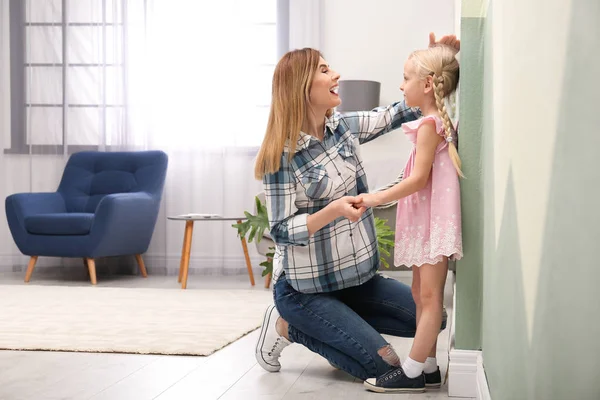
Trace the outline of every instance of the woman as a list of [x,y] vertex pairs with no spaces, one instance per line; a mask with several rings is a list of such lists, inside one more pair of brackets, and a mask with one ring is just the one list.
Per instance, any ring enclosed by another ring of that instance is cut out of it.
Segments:
[[[377,274],[379,258],[372,210],[357,207],[363,193],[369,192],[358,146],[419,117],[418,111],[409,108],[402,102],[368,112],[358,112],[345,114],[333,113],[333,108],[341,104],[337,91],[340,75],[332,70],[316,49],[302,49],[289,52],[279,62],[274,72],[271,110],[266,135],[257,157],[255,176],[263,180],[272,236],[277,245],[274,258],[274,305],[267,308],[256,349],[257,362],[268,371],[275,372],[281,368],[278,360],[282,350],[292,342],[300,343],[329,360],[334,365],[361,379],[377,377],[400,365],[399,357],[380,333],[413,338],[416,327],[416,313],[410,287]],[[438,369],[428,376],[427,384],[440,387],[441,376]],[[459,48],[459,43],[454,36],[446,36],[439,41]],[[430,44],[435,44],[435,37],[430,34]]]

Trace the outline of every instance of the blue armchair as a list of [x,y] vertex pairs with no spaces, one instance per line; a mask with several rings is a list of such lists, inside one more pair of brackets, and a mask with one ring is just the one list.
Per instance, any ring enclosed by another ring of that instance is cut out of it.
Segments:
[[5,202],[7,220],[15,242],[21,252],[31,257],[26,273],[25,282],[30,280],[38,256],[65,257],[82,257],[88,266],[91,283],[96,284],[95,259],[108,256],[135,255],[142,275],[147,276],[141,255],[147,251],[156,223],[166,175],[168,159],[163,151],[144,151],[139,152],[82,152],[74,154],[68,160],[57,192],[47,193],[21,193],[8,196]]

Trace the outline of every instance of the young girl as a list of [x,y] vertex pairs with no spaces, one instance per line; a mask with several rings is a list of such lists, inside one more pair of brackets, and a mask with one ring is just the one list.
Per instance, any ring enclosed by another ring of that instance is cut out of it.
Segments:
[[462,256],[461,220],[459,181],[461,163],[456,150],[456,137],[443,100],[455,91],[459,76],[459,64],[455,57],[456,50],[447,46],[437,46],[424,50],[416,51],[410,55],[404,67],[404,82],[400,89],[404,92],[406,105],[421,108],[423,118],[403,124],[402,128],[414,146],[405,168],[405,180],[382,192],[363,195],[363,201],[356,207],[372,207],[398,199],[394,264],[412,266],[413,275],[412,292],[417,308],[417,330],[410,354],[400,368],[390,371],[375,379],[369,379],[364,383],[368,389],[379,392],[404,392],[415,391],[427,384],[428,376],[439,373],[435,358],[437,337],[442,316],[443,290],[447,273],[448,259],[459,260]]

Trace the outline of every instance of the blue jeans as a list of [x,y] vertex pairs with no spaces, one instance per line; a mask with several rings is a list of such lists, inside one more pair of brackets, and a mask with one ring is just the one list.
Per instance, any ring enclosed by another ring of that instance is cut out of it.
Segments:
[[335,365],[356,377],[362,379],[377,377],[390,370],[391,366],[378,354],[378,350],[389,344],[380,334],[386,334],[404,337],[414,337],[416,330],[416,308],[410,287],[396,280],[384,277],[378,274],[362,285],[333,292],[304,294],[291,287],[282,273],[274,287],[275,304],[280,314],[289,324],[288,334],[291,341],[301,344],[324,357]]

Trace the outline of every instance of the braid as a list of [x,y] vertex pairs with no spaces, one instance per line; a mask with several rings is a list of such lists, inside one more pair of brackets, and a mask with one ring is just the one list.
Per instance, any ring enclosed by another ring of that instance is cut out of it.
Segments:
[[436,105],[440,114],[443,124],[445,133],[445,137],[448,142],[449,148],[449,154],[453,164],[459,176],[464,178],[461,168],[461,161],[452,137],[453,130],[451,121],[446,109],[445,101],[444,80],[443,76],[440,76],[434,73],[433,80],[434,94],[436,102]]

